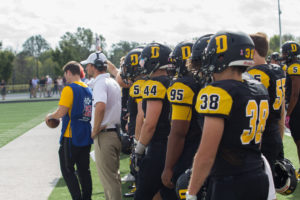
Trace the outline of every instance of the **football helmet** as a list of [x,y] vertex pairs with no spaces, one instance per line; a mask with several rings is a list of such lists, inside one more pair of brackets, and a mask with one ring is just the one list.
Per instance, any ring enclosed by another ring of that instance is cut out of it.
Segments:
[[121,143],[122,148],[121,149],[122,153],[129,155],[131,154],[133,147],[134,142],[133,137],[129,136],[128,134],[121,131],[120,133]]
[[275,163],[275,167],[274,180],[276,192],[277,192],[283,195],[288,195],[294,192],[296,188],[297,184],[297,180],[296,173],[295,169],[293,165],[288,159],[284,158],[283,160],[277,160]]
[[202,65],[204,56],[204,51],[208,44],[212,35],[213,34],[209,34],[202,36],[198,39],[196,41],[194,45],[193,44],[191,60],[193,68],[199,70]]
[[270,58],[272,59],[270,60],[280,61],[280,54],[278,52],[274,52],[272,53]]
[[146,46],[141,53],[139,60],[139,63],[143,70],[143,72],[149,76],[154,72],[159,69],[167,69],[169,63],[169,56],[171,52],[171,50],[168,46],[158,43],[151,43],[147,45]]
[[142,70],[141,66],[139,64],[139,56],[140,56],[143,49],[144,48],[136,48],[132,50],[125,56],[124,62],[121,67],[121,74],[120,72],[121,77],[126,84],[128,80],[129,79],[133,81],[137,76],[141,74]]
[[296,55],[300,55],[300,48],[299,44],[293,41],[288,41],[284,43],[281,47],[282,59],[288,63],[292,61],[293,59],[294,58],[298,56]]
[[[187,199],[186,198],[186,193],[188,190],[188,186],[190,179],[192,171],[192,169],[188,169],[182,174],[181,174],[177,180],[176,185],[176,192],[178,199],[183,200]],[[197,199],[201,200],[206,199],[207,195],[208,187],[208,178],[204,183],[200,190],[197,194]]]
[[189,59],[191,55],[193,44],[192,42],[182,42],[178,44],[177,44],[173,51],[171,53],[169,59],[172,65],[173,64],[175,66],[175,70],[178,76],[181,77],[181,76],[186,74],[188,70],[187,71],[186,63],[187,59]]
[[210,76],[214,73],[219,73],[223,71],[227,68],[231,66],[249,67],[254,65],[253,59],[254,49],[254,44],[250,36],[244,33],[240,32],[235,32],[221,31],[212,36],[209,42],[204,54],[204,63],[200,70],[204,76]]

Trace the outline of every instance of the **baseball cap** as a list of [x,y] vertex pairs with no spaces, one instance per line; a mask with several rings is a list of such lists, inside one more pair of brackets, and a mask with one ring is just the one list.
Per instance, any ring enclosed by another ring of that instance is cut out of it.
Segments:
[[97,55],[98,53],[99,57],[98,59],[102,61],[102,62],[106,62],[107,60],[106,56],[103,53],[99,51],[97,52],[91,53],[86,60],[79,62],[83,65],[91,64],[95,64],[95,60],[97,59]]

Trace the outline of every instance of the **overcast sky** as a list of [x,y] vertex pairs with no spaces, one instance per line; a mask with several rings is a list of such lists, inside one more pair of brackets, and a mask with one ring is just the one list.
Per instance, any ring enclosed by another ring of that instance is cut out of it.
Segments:
[[[248,33],[261,32],[265,32],[269,37],[279,33],[278,20],[278,0],[167,0],[9,0],[0,2],[0,39],[3,43],[4,47],[10,46],[15,50],[20,51],[25,40],[31,36],[40,34],[50,43],[53,48],[57,46],[60,39],[66,32],[75,32],[77,27],[90,28],[93,32],[102,34],[106,39],[108,46],[121,40],[143,42],[147,43],[152,41],[163,42],[170,44],[175,45],[181,41],[191,39],[209,33],[214,33],[223,29],[234,31],[240,30]],[[300,36],[300,0],[280,0],[282,13],[281,17],[282,25],[282,34],[290,33],[296,36]]]

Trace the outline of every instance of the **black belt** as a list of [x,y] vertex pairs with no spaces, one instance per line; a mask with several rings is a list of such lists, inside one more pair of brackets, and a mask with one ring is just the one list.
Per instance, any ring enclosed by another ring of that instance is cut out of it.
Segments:
[[115,128],[110,128],[106,129],[102,129],[101,132],[110,132],[115,131],[116,133],[117,129]]

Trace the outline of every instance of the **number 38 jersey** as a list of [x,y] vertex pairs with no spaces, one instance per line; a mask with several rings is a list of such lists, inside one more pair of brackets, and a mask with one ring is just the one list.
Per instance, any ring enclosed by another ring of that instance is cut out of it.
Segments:
[[284,72],[280,66],[278,65],[274,65],[262,64],[264,65],[259,65],[252,67],[248,69],[248,73],[252,75],[254,78],[260,82],[267,88],[270,100],[270,114],[269,119],[270,123],[279,123],[277,122],[281,117],[281,109],[283,101],[285,98],[285,86],[286,80]]
[[162,101],[163,105],[162,108],[161,113],[158,120],[154,134],[151,141],[163,140],[167,141],[167,138],[169,134],[170,130],[169,112],[170,108],[169,107],[169,103],[167,99],[167,89],[170,83],[170,78],[167,76],[161,76],[157,77],[154,77],[144,82],[142,89],[143,94],[143,100],[142,105],[145,116],[146,116],[147,105],[147,101],[151,100],[156,101]]
[[143,83],[146,81],[141,79],[134,82],[132,86],[131,86],[129,90],[128,107],[129,117],[128,128],[128,132],[131,136],[135,135],[135,132],[136,118],[138,110],[137,111],[137,106],[140,101],[142,101],[142,89]]
[[262,166],[261,153],[259,147],[261,139],[269,113],[269,99],[267,90],[262,84],[255,80],[242,81],[228,80],[213,82],[200,91],[197,97],[196,110],[205,116],[219,117],[224,118],[224,129],[222,138],[218,150],[212,171],[212,175],[217,176],[222,176],[235,175],[257,169]]
[[200,89],[200,84],[196,82],[192,76],[186,76],[177,79],[171,83],[167,91],[168,99],[171,105],[171,120],[185,120],[190,121],[190,126],[188,132],[186,136],[186,142],[199,142],[201,134],[201,128],[197,122],[197,113],[195,109],[196,98],[198,93]]

